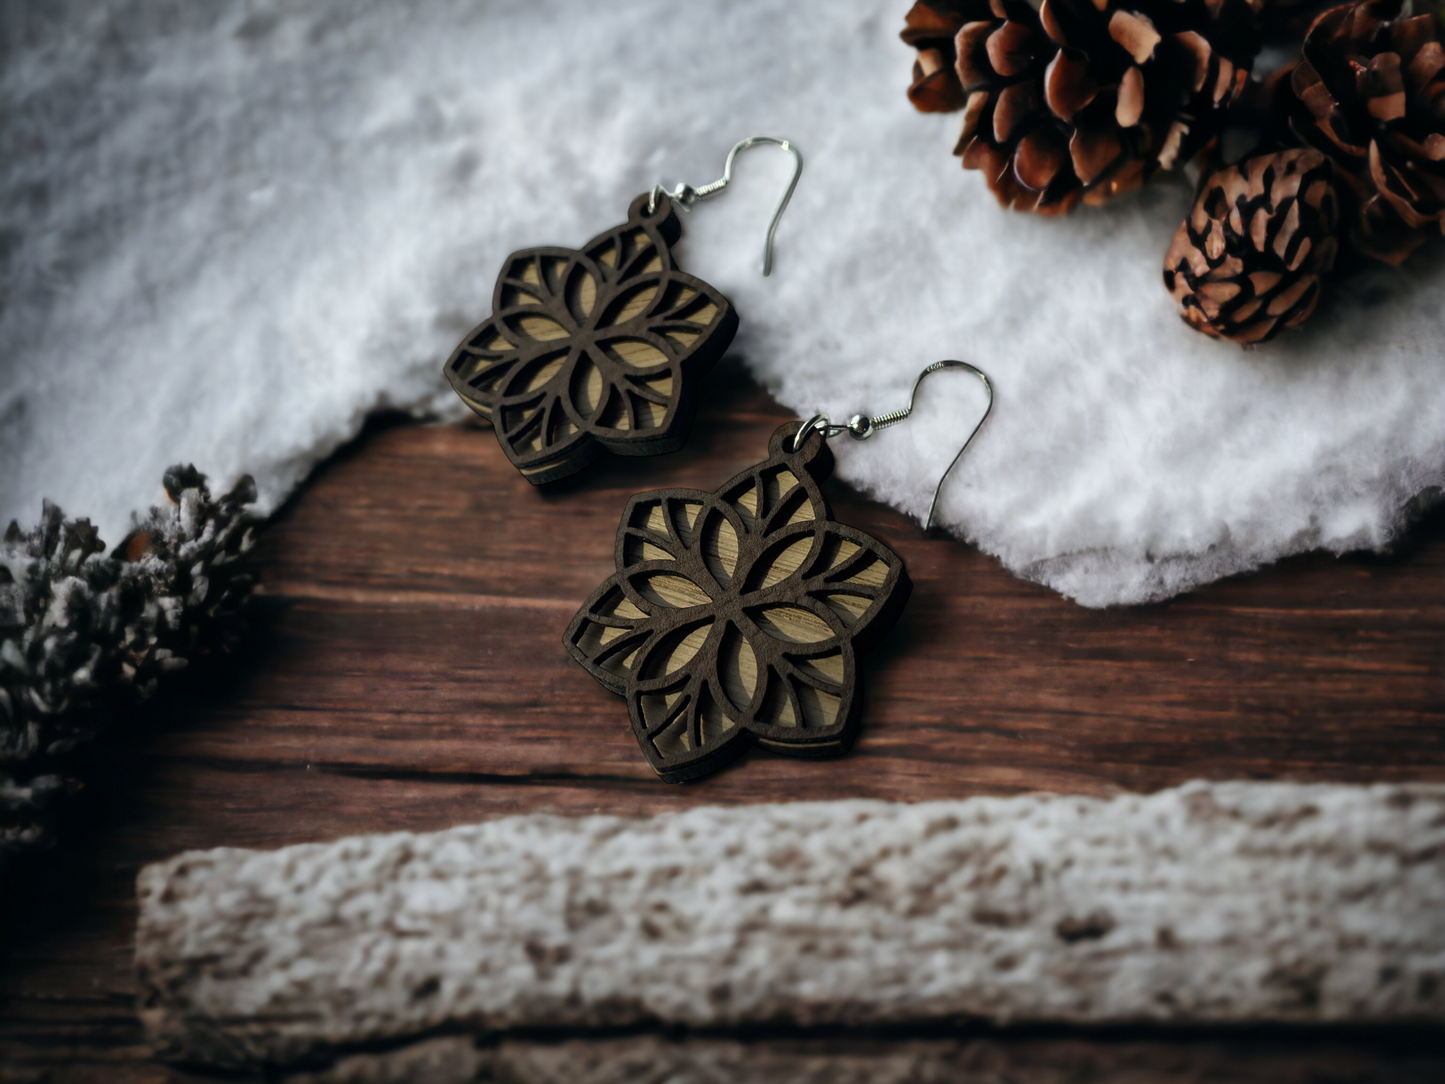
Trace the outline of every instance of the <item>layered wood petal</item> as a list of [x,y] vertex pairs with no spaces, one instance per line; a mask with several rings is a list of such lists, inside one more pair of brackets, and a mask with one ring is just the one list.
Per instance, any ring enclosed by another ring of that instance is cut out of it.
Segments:
[[737,328],[737,315],[725,297],[710,285],[676,269],[670,251],[681,233],[675,210],[664,195],[650,211],[647,194],[632,203],[627,222],[596,237],[580,250],[536,247],[509,255],[494,287],[492,316],[467,334],[443,368],[450,384],[471,409],[490,421],[505,454],[527,479],[537,485],[571,475],[607,451],[623,455],[662,454],[676,450],[686,440],[697,406],[697,380],[724,353]]
[[783,754],[821,756],[845,751],[856,732],[862,689],[856,660],[893,626],[910,591],[902,561],[874,538],[833,520],[818,485],[831,469],[831,454],[815,433],[797,453],[789,450],[799,423],[790,423],[773,434],[769,458],[711,492],[675,488],[638,494],[626,505],[616,541],[616,572],[596,589],[569,625],[563,640],[571,655],[607,688],[625,697],[634,734],[648,762],[666,781],[682,781],[715,770],[757,742]]
[[1348,238],[1358,252],[1391,264],[1400,264],[1430,234],[1445,231],[1445,50],[1438,39],[1439,27],[1433,15],[1410,16],[1403,0],[1367,0],[1330,9],[1310,27],[1289,85],[1288,124],[1298,138],[1333,158],[1347,202]]
[[1301,325],[1312,314],[1320,296],[1322,278],[1333,268],[1338,246],[1339,211],[1333,163],[1324,153],[1310,148],[1260,155],[1206,177],[1193,206],[1174,238],[1165,259],[1164,282],[1180,307],[1181,318],[1197,330],[1247,346],[1269,340],[1283,328]]

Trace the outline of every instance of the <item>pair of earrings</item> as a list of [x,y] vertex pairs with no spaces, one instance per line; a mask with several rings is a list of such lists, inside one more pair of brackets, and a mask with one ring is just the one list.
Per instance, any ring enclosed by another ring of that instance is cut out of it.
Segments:
[[[824,415],[785,424],[771,436],[768,457],[712,491],[664,489],[634,495],[624,511],[615,546],[616,571],[595,590],[570,623],[563,639],[570,654],[607,688],[626,698],[634,733],[649,764],[667,782],[690,780],[718,769],[756,742],[786,755],[814,757],[844,753],[856,734],[863,699],[857,660],[893,628],[912,588],[902,560],[879,541],[834,519],[819,487],[833,469],[828,439],[845,431],[861,440],[910,416],[922,380],[943,368],[962,368],[979,377],[988,393],[988,407],[938,481],[923,524],[928,529],[941,488],[993,408],[992,386],[981,369],[948,359],[928,365],[915,382],[907,408],[874,418],[859,414],[840,426]],[[551,247],[522,250],[507,257],[493,293],[493,315],[469,333],[444,366],[453,388],[474,411],[490,420],[505,454],[531,483],[541,484],[575,474],[604,453],[656,456],[682,447],[696,414],[698,381],[725,352],[739,325],[733,306],[717,289],[677,269],[671,251],[682,231],[676,211],[717,195],[730,184],[736,155],[754,145],[774,144],[794,156],[793,175],[771,218],[764,246],[763,275],[771,272],[774,234],[801,174],[802,157],[788,140],[759,135],[738,142],[728,154],[722,178],[701,188],[679,183],[671,194],[660,185],[632,201],[626,221],[575,250]]]

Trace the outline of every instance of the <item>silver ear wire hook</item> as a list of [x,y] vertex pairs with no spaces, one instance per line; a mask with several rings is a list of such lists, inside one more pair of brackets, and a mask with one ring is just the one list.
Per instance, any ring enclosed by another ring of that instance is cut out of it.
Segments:
[[963,361],[948,359],[934,362],[924,369],[915,381],[906,407],[874,418],[861,414],[855,414],[846,425],[833,424],[827,414],[818,414],[809,419],[794,435],[788,450],[796,455],[808,433],[817,432],[824,440],[845,431],[858,440],[868,439],[877,431],[899,423],[910,416],[914,409],[919,387],[927,376],[944,368],[962,368],[971,372],[981,380],[988,395],[986,409],[955,456],[941,476],[935,489],[923,522],[925,532],[930,528],[934,511],[943,486],[990,414],[994,399],[993,387],[987,375],[975,366]]
[[767,144],[778,146],[794,157],[794,167],[790,181],[776,207],[768,228],[765,240],[762,272],[765,277],[770,275],[773,257],[774,237],[781,217],[797,185],[803,166],[802,153],[788,140],[771,136],[752,136],[739,141],[731,148],[726,159],[723,178],[697,188],[681,181],[670,194],[661,183],[655,185],[649,200],[648,214],[655,212],[658,195],[667,195],[685,211],[690,211],[694,203],[717,196],[731,183],[734,160],[740,152],[756,145]]

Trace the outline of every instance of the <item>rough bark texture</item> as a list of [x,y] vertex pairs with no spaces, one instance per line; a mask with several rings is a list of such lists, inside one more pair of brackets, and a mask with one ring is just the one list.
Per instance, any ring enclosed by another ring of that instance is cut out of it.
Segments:
[[371,835],[262,853],[228,848],[185,854],[141,871],[137,957],[146,1027],[164,1052],[214,1064],[289,1063],[362,1043],[405,1038],[437,1028],[587,1027],[653,1022],[710,1027],[752,1023],[883,1024],[969,1016],[1001,1021],[1433,1021],[1445,1019],[1445,786],[1348,786],[1228,783],[1107,799],[1049,796],[906,804],[848,801],[702,809],[649,819],[528,815],[429,834]]
[[506,1041],[491,1046],[460,1035],[425,1040],[396,1050],[350,1055],[323,1069],[283,1077],[287,1084],[632,1084],[1050,1084],[1430,1084],[1437,1084],[1439,1066],[1407,1040],[1385,1066],[1318,1041],[1311,1050],[1283,1053],[1253,1042],[1238,1042],[1227,1050],[1180,1048],[1161,1042],[1123,1041],[1098,1046],[1075,1039],[1046,1039],[1010,1044],[981,1039],[886,1042],[836,1037],[745,1042],[714,1039],[668,1040],[651,1036],[558,1042]]

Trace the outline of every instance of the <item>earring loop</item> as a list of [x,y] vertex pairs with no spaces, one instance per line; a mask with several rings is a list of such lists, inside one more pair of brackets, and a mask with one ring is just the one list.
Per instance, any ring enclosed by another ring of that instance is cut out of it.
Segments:
[[904,408],[873,418],[861,413],[853,416],[846,425],[833,424],[827,414],[816,414],[797,430],[788,447],[789,452],[797,454],[808,434],[816,432],[825,440],[846,430],[856,440],[868,439],[877,431],[899,423],[912,415],[919,387],[927,376],[944,368],[962,368],[971,372],[981,380],[988,395],[985,411],[939,479],[923,521],[923,530],[927,531],[931,526],[934,511],[943,486],[990,414],[994,399],[993,387],[987,375],[974,365],[960,360],[946,359],[929,364],[917,377],[911,391],[908,403]]
[[873,427],[878,428],[885,424],[891,424],[912,412],[919,386],[928,375],[941,369],[954,367],[966,369],[978,377],[983,384],[988,396],[985,410],[948,466],[940,477],[929,504],[923,523],[923,531],[930,529],[934,511],[943,487],[949,476],[962,458],[991,412],[994,400],[993,387],[986,373],[969,363],[950,359],[936,362],[926,368],[915,381],[907,408],[898,419],[874,419]]
[[690,211],[694,203],[711,198],[719,194],[731,183],[733,164],[739,152],[758,145],[775,145],[794,156],[794,167],[788,185],[776,206],[765,237],[762,274],[766,277],[771,273],[775,233],[782,215],[788,204],[798,183],[803,167],[803,160],[798,148],[787,139],[771,136],[752,136],[739,141],[731,148],[726,158],[723,176],[718,180],[696,188],[681,181],[670,194],[661,183],[655,185],[649,200],[649,213],[655,211],[658,195],[667,195],[683,210]]

